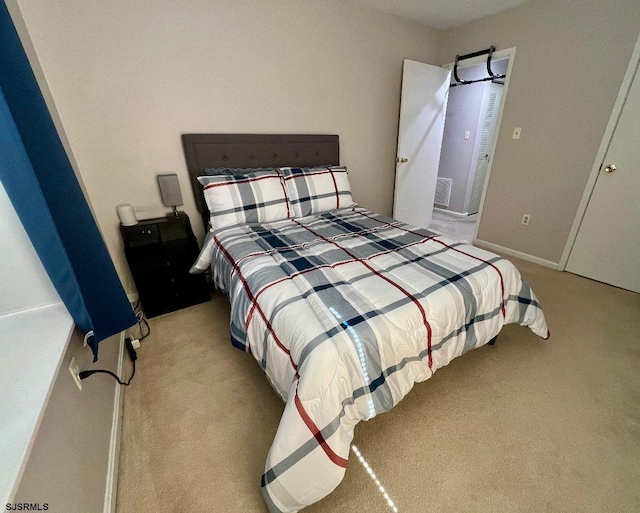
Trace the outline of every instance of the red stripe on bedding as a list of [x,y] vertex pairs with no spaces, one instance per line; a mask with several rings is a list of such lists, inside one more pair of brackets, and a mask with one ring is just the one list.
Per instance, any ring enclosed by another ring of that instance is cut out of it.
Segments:
[[249,183],[262,180],[269,179],[276,179],[280,180],[280,177],[277,175],[268,175],[264,176],[256,177],[252,177],[236,180],[230,180],[218,183],[212,183],[204,186],[204,190],[216,187],[225,186],[236,184],[240,184]]
[[215,243],[231,264],[241,280],[253,307],[254,304],[263,320],[267,329],[272,336],[277,345],[287,354],[294,369],[297,373],[297,366],[293,359],[289,350],[279,339],[268,319],[254,297],[238,265],[233,260],[231,256],[216,237],[214,237]]
[[320,446],[332,462],[341,467],[346,468],[348,463],[347,459],[343,458],[334,452],[322,435],[319,429],[305,410],[299,397],[296,389],[296,393],[294,399],[295,405],[302,419],[312,434],[320,444]]
[[286,186],[283,179],[284,178],[278,171],[278,175],[283,191],[286,203],[287,211],[287,218],[291,217],[290,212],[290,202],[287,191]]
[[[312,176],[325,174],[330,173],[346,173],[346,169],[337,169],[327,168],[320,171],[307,172],[296,174],[292,174],[287,176],[283,176],[284,180],[289,180],[298,178],[306,176]],[[290,168],[293,169],[298,169],[296,168]]]
[[335,177],[335,176],[332,170],[331,173],[331,177],[333,182],[336,198],[336,207],[338,210],[340,201],[339,193]]

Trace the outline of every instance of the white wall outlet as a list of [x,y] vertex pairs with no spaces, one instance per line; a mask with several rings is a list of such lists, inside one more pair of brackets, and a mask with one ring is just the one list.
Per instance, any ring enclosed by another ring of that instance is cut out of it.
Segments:
[[470,131],[465,131],[464,134],[464,138],[465,140],[469,140],[470,138]]
[[522,224],[525,225],[529,225],[530,221],[530,217],[532,217],[528,214],[524,214],[522,220]]
[[80,390],[82,390],[82,382],[80,379],[79,375],[80,371],[79,366],[75,358],[76,357],[72,357],[69,367],[69,370],[75,382],[79,389]]
[[519,139],[520,137],[522,128],[520,127],[515,127],[513,131],[513,135],[512,138],[515,139]]

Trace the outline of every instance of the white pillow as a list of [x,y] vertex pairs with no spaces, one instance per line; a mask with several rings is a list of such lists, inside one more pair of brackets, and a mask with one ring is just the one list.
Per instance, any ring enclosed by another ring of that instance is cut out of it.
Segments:
[[286,185],[292,212],[292,217],[300,217],[337,209],[350,207],[354,205],[346,167],[342,166],[324,166],[309,168],[280,168],[280,172]]
[[212,228],[216,229],[228,226],[247,223],[261,223],[274,221],[290,217],[290,207],[283,178],[277,171],[263,171],[237,175],[200,176],[198,180],[203,186],[205,200],[210,212],[210,220]]

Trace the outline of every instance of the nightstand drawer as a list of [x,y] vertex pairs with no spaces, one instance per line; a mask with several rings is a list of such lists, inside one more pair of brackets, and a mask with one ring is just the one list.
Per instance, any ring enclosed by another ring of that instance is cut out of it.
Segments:
[[189,270],[199,255],[199,247],[191,228],[188,217],[184,214],[174,217],[161,218],[140,221],[139,225],[131,227],[120,227],[125,245],[125,254],[147,318],[152,317],[210,300],[209,289],[204,275],[190,275]]
[[193,256],[194,252],[189,250],[181,250],[168,253],[156,254],[148,255],[141,259],[133,258],[130,264],[132,271],[156,275],[173,274],[177,274],[181,273],[187,275],[189,270],[197,258]]
[[187,273],[163,273],[145,272],[136,274],[134,277],[145,313],[149,317],[151,317],[210,300],[209,291],[204,275],[191,275]]
[[182,250],[188,247],[191,242],[184,224],[173,222],[160,225],[160,237],[165,250],[167,251]]
[[157,245],[161,244],[160,232],[157,225],[149,225],[151,226],[133,227],[126,227],[126,236],[124,237],[125,245],[125,249],[129,249],[138,248],[151,245]]

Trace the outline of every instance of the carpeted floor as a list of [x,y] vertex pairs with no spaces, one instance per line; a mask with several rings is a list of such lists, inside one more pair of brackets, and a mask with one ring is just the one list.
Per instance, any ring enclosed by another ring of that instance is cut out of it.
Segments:
[[456,216],[440,210],[434,210],[429,228],[431,230],[457,240],[461,240],[471,242],[473,241],[474,232],[477,219],[477,213],[466,217]]
[[[357,425],[354,441],[379,477],[400,512],[640,512],[640,295],[512,259],[540,298],[553,336],[545,342],[522,327],[506,326],[494,347],[485,346],[459,358],[418,386],[392,411]],[[152,333],[139,351],[137,375],[126,390],[117,499],[119,513],[172,512],[266,512],[258,486],[263,467],[283,406],[251,357],[229,345],[227,298],[216,293],[212,302],[151,320]],[[304,511],[309,513],[390,512],[389,506],[355,457],[351,457],[344,481],[329,497]]]

